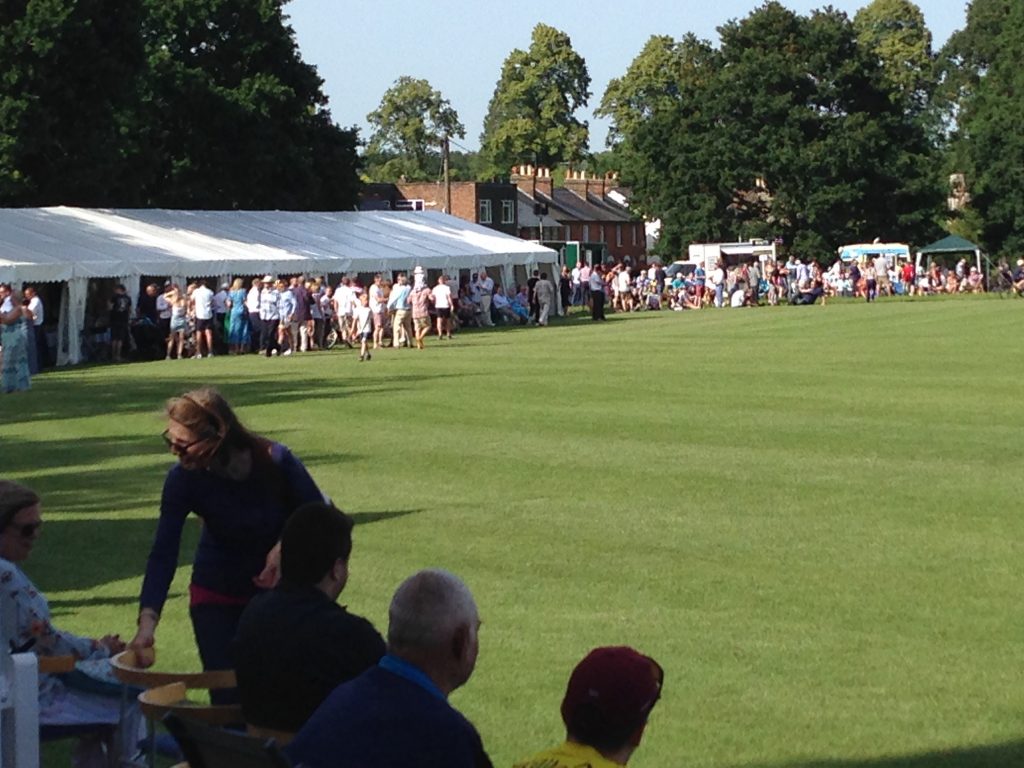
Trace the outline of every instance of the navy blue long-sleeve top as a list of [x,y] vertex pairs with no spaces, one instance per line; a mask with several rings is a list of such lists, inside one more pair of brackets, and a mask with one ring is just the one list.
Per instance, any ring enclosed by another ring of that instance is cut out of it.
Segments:
[[277,544],[287,517],[301,504],[325,499],[307,470],[288,448],[278,443],[271,443],[269,467],[255,462],[249,478],[238,481],[204,470],[188,470],[177,464],[168,472],[163,489],[158,527],[148,560],[139,605],[161,612],[176,568],[184,523],[190,512],[198,515],[204,523],[193,565],[192,584],[230,598],[248,599],[258,591],[252,580],[264,569],[267,553]]

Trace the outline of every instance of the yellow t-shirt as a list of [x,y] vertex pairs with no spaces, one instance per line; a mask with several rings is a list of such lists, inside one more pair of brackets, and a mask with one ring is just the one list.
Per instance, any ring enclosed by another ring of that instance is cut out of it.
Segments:
[[560,746],[544,751],[524,760],[515,763],[512,768],[622,768],[621,765],[605,758],[596,750],[590,746],[568,741]]

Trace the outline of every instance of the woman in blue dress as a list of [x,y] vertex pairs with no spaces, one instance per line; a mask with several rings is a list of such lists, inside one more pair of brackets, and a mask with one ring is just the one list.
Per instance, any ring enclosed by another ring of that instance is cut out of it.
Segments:
[[30,386],[30,370],[28,354],[28,336],[26,319],[19,294],[6,284],[0,284],[0,344],[3,350],[2,372],[0,370],[0,384],[5,393],[28,390]]
[[227,335],[231,354],[243,354],[249,348],[251,331],[245,302],[247,293],[244,288],[244,283],[241,278],[237,278],[233,281],[229,295],[229,309]]

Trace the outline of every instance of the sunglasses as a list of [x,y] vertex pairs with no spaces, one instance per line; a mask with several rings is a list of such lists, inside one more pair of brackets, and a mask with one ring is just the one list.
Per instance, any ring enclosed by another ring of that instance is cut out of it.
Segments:
[[186,443],[178,443],[173,440],[169,434],[169,430],[165,430],[161,435],[163,440],[172,453],[179,455],[185,454],[192,447],[206,440],[206,437],[201,437],[193,441]]

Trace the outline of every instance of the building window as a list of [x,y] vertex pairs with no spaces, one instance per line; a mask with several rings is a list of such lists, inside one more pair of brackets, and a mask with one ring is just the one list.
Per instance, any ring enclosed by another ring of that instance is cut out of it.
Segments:
[[502,209],[501,224],[513,224],[515,221],[515,202],[511,200],[502,200]]
[[616,246],[621,248],[622,244],[622,224],[616,224]]
[[635,224],[631,225],[632,237],[632,245],[637,247],[638,243],[638,226]]
[[566,225],[564,228],[564,241],[568,242],[572,240],[571,231],[570,226]]
[[585,223],[582,227],[582,238],[581,238],[583,242],[589,242],[590,240],[589,225]]
[[488,199],[479,200],[479,223],[486,224],[492,223],[492,201]]
[[598,236],[599,238],[598,242],[602,243],[606,243],[605,234],[605,229],[604,225],[599,225]]

